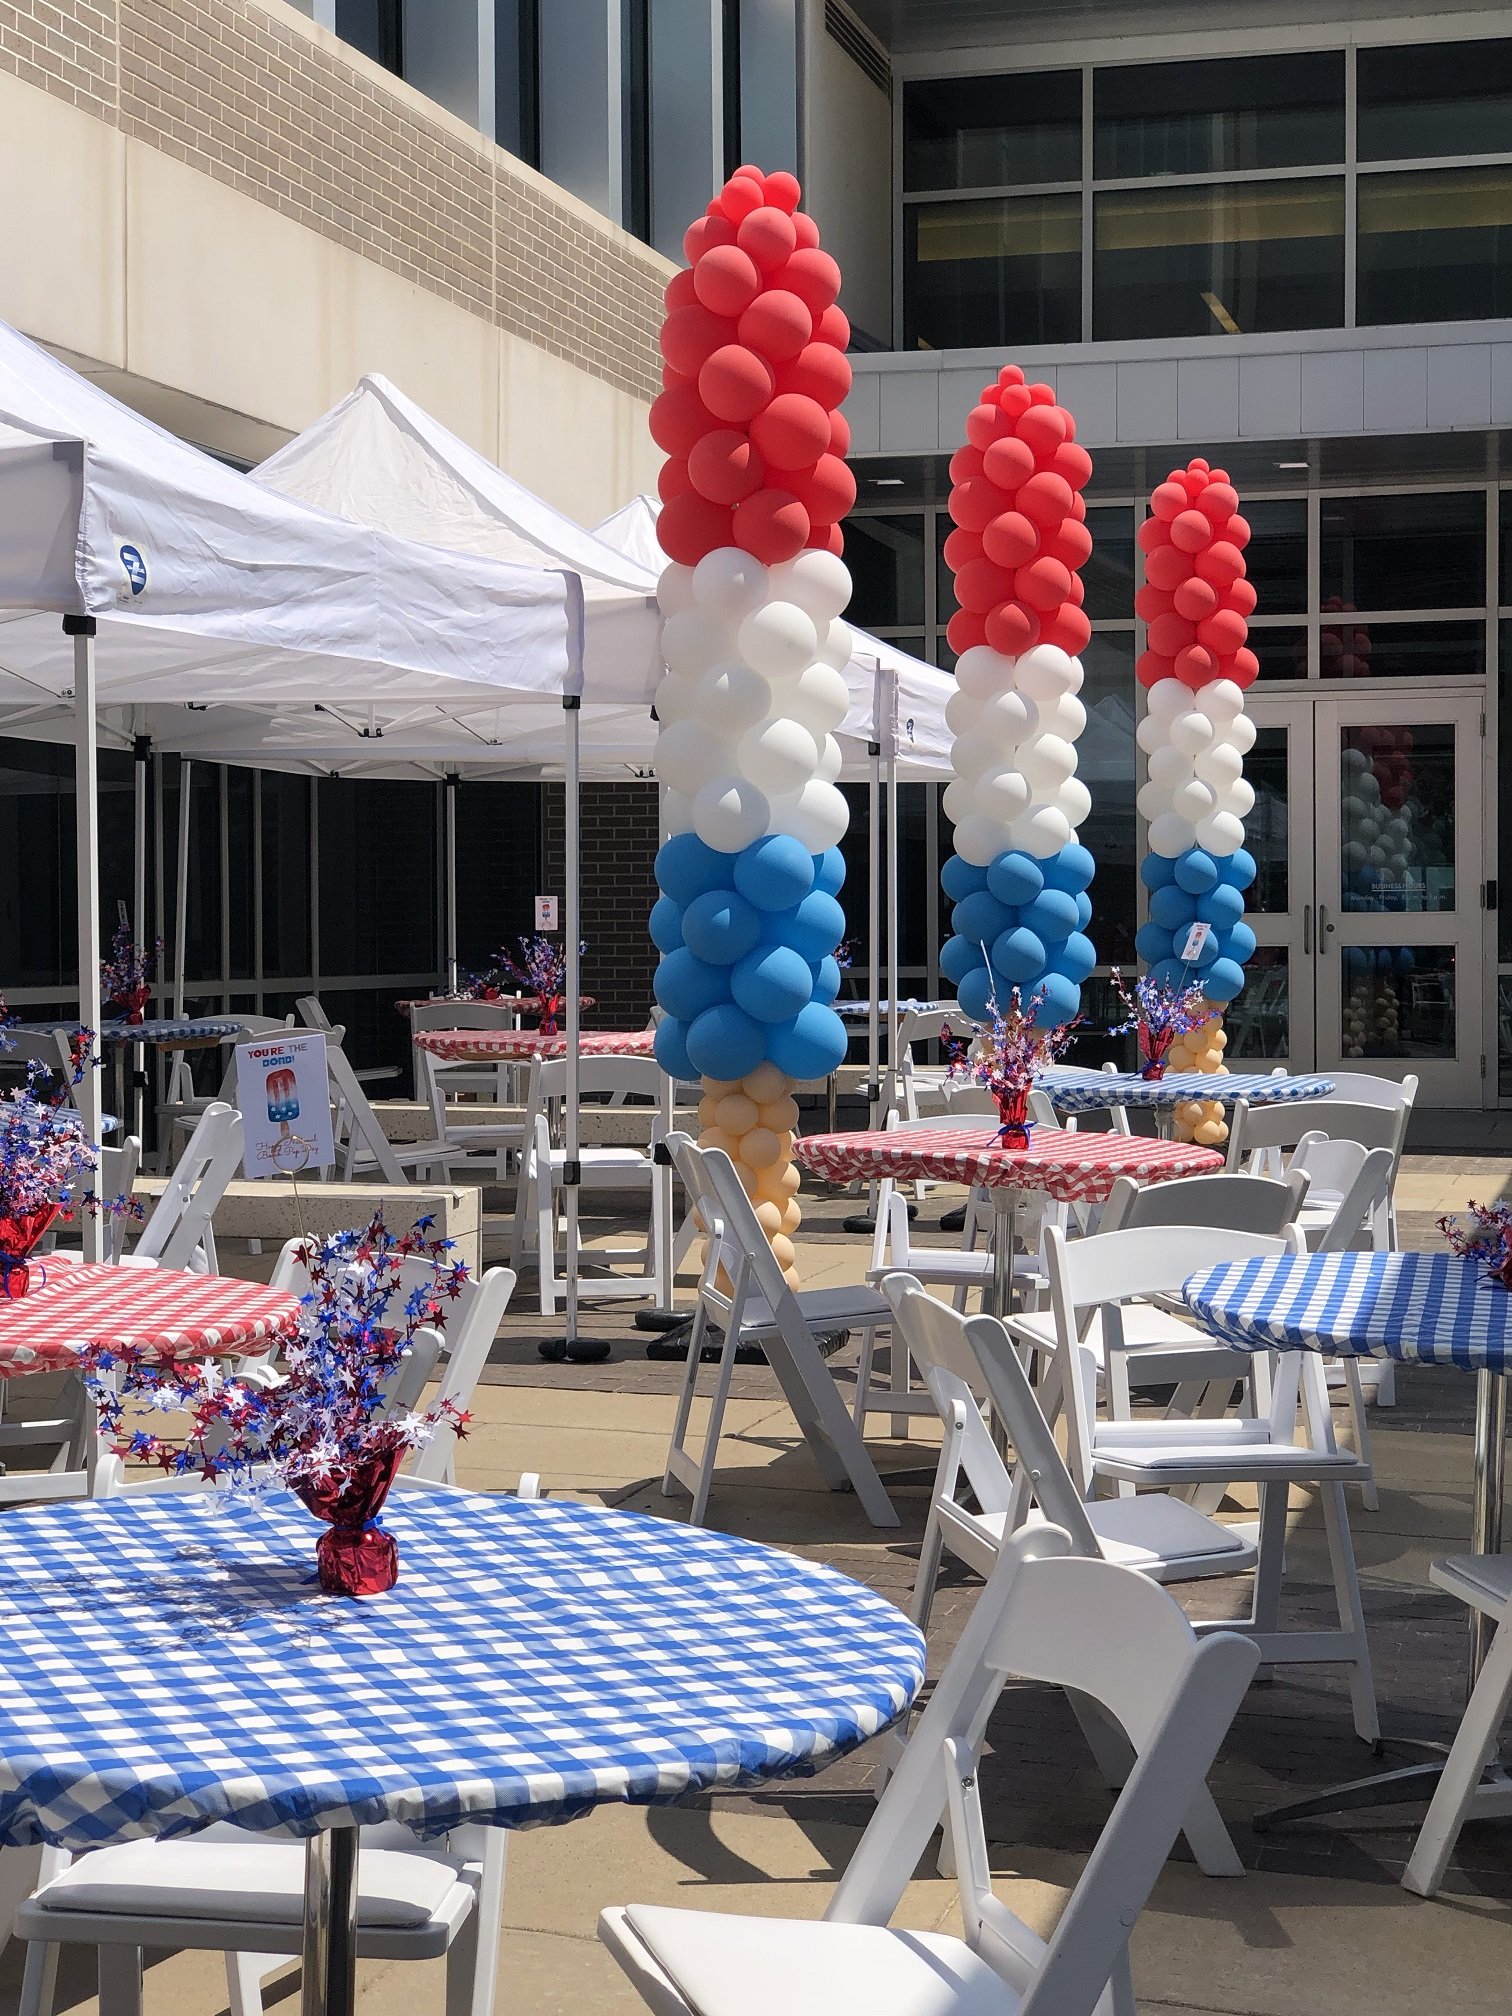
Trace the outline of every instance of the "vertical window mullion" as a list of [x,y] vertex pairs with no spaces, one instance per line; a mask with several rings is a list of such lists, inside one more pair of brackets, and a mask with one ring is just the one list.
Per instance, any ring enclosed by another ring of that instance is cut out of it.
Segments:
[[1094,150],[1094,69],[1089,63],[1082,72],[1081,223],[1081,304],[1080,315],[1081,341],[1086,342],[1092,340],[1093,322],[1093,239],[1094,209],[1093,186],[1095,175]]
[[1344,233],[1344,327],[1353,329],[1357,322],[1358,168],[1357,119],[1357,66],[1355,49],[1352,44],[1345,50],[1345,208]]

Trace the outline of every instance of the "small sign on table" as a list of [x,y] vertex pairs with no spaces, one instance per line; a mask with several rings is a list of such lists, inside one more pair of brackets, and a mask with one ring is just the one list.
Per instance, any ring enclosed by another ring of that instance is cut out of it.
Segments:
[[291,1031],[284,1035],[253,1040],[236,1046],[238,1100],[244,1123],[244,1174],[249,1178],[263,1178],[329,1166],[335,1159],[324,1031]]
[[556,931],[559,927],[559,897],[552,895],[536,895],[534,905],[534,923],[537,931]]

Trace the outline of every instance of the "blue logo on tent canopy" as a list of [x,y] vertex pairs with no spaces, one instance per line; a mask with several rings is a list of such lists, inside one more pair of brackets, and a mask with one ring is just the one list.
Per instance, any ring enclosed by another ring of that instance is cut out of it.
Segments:
[[120,559],[133,596],[138,596],[144,591],[147,584],[147,571],[146,564],[139,550],[132,545],[123,545],[120,549]]

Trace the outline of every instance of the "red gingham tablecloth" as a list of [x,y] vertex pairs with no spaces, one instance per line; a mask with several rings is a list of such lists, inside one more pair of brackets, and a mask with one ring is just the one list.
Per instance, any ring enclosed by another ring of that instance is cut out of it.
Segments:
[[[466,1029],[421,1031],[413,1038],[416,1047],[448,1063],[490,1063],[560,1058],[568,1054],[565,1032],[547,1037],[537,1030]],[[581,1056],[615,1055],[652,1056],[655,1031],[644,1029],[632,1032],[582,1032],[578,1043]]]
[[1190,1144],[1109,1133],[1082,1133],[1036,1125],[1026,1150],[1007,1150],[998,1144],[993,1123],[984,1120],[983,1129],[877,1130],[798,1137],[793,1156],[804,1170],[835,1183],[890,1177],[902,1181],[922,1179],[1042,1192],[1061,1202],[1104,1202],[1121,1175],[1150,1182],[1219,1171],[1224,1158],[1211,1149]]
[[46,1268],[46,1280],[15,1301],[0,1299],[0,1378],[72,1366],[86,1345],[130,1346],[152,1352],[161,1359],[188,1359],[255,1352],[293,1331],[299,1306],[296,1298],[284,1290],[221,1276],[102,1264],[59,1265],[44,1258],[32,1265]]

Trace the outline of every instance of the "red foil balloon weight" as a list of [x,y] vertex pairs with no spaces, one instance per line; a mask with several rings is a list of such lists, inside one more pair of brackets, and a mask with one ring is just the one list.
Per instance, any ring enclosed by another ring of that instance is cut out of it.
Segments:
[[293,1480],[290,1487],[315,1517],[327,1521],[331,1529],[322,1535],[316,1548],[320,1588],[327,1593],[357,1597],[381,1593],[395,1586],[398,1578],[398,1551],[395,1536],[381,1526],[377,1520],[405,1451],[399,1447],[375,1453],[342,1475],[323,1482]]
[[151,991],[146,985],[126,991],[112,998],[110,1005],[119,1010],[121,1019],[131,1027],[143,1024],[145,1007],[150,999]]
[[28,1212],[0,1214],[0,1299],[18,1299],[26,1294],[33,1281],[27,1260],[58,1214],[58,1205],[48,1205]]
[[1011,1149],[1024,1149],[1030,1144],[1027,1120],[1029,1086],[1017,1085],[995,1094],[1000,1123],[998,1139],[1004,1147]]

